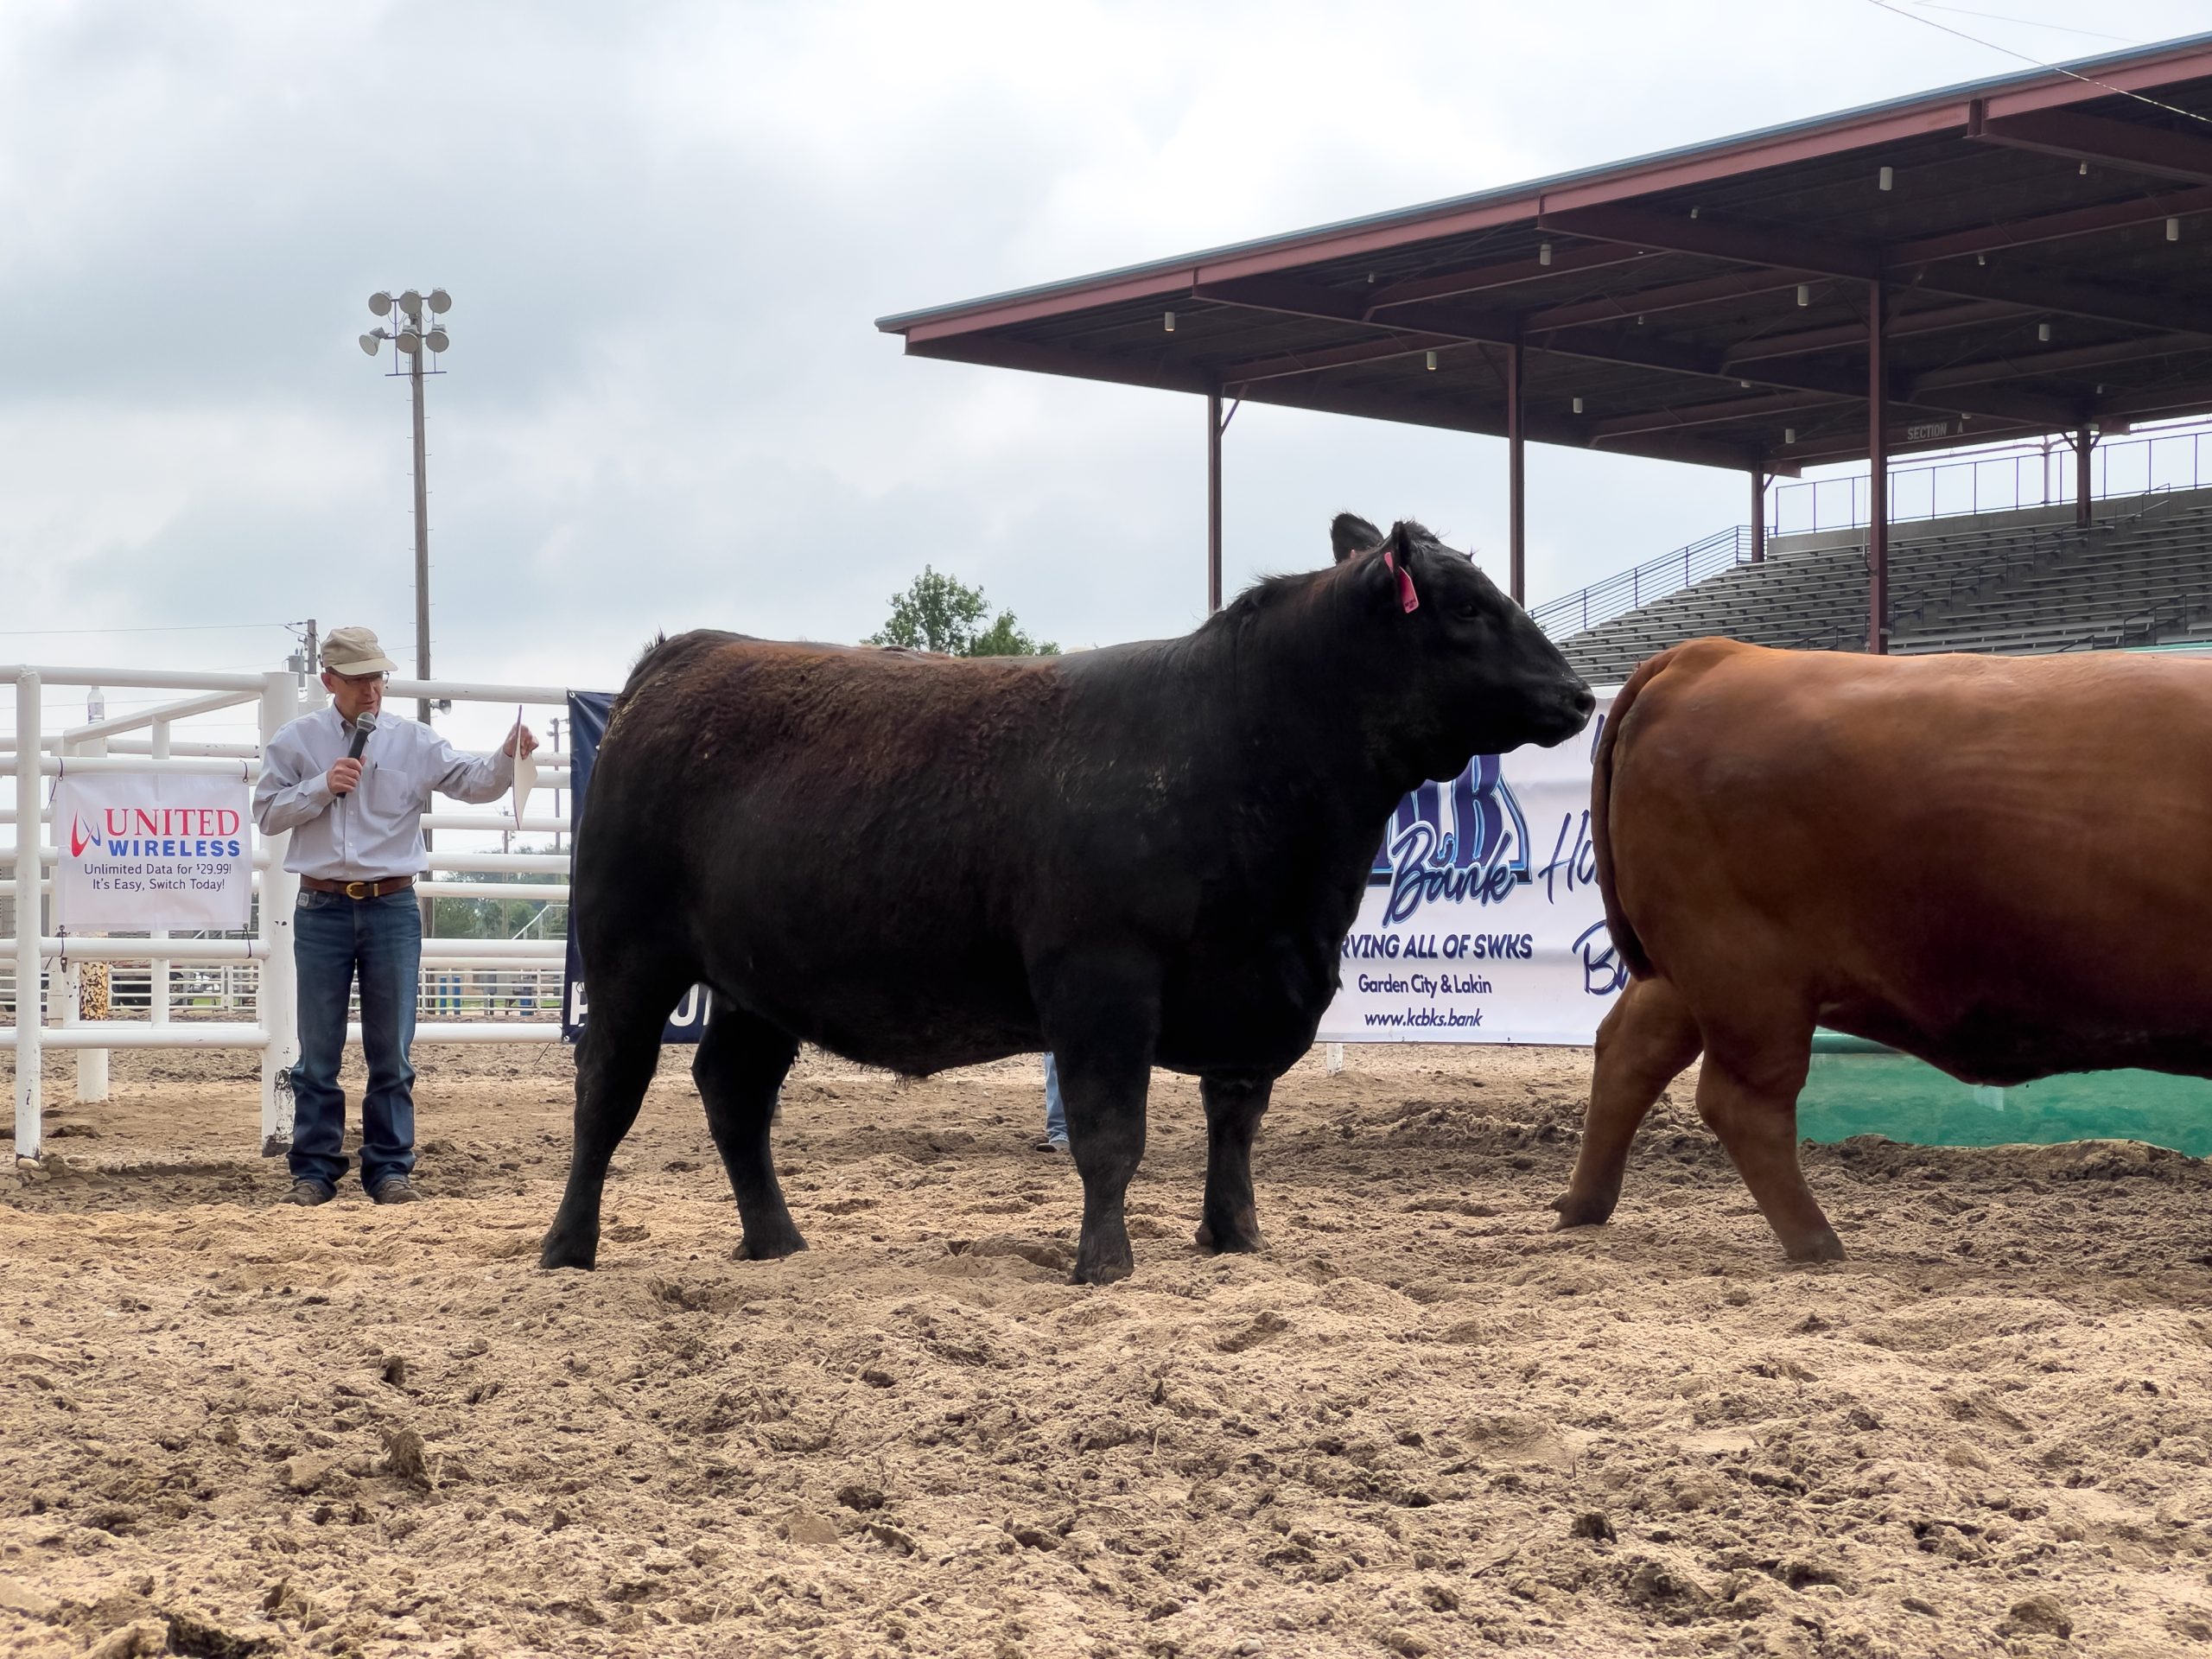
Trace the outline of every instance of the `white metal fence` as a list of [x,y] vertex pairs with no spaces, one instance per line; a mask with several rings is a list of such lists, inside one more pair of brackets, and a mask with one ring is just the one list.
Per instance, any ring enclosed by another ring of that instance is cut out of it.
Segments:
[[[174,937],[151,931],[131,937],[62,937],[53,928],[48,870],[56,861],[46,780],[61,772],[211,773],[254,779],[264,745],[286,722],[322,699],[291,669],[254,674],[0,665],[0,688],[14,687],[14,740],[0,737],[0,779],[10,782],[14,800],[0,816],[13,844],[0,853],[0,898],[9,900],[13,937],[0,939],[0,1006],[14,1010],[14,1025],[0,1027],[0,1046],[15,1050],[15,1154],[35,1159],[41,1147],[41,1056],[47,1048],[76,1052],[79,1099],[105,1099],[108,1052],[116,1048],[245,1048],[260,1052],[262,1150],[281,1151],[291,1133],[290,1069],[299,1058],[291,931],[299,880],[283,869],[289,835],[256,838],[254,926],[245,933]],[[563,937],[424,939],[417,1042],[556,1041]],[[510,813],[432,811],[423,822],[434,832],[429,877],[416,885],[423,897],[567,902],[567,854],[478,850],[489,836],[566,833],[571,812],[536,810],[518,823]],[[393,679],[391,697],[567,709],[562,688]],[[135,688],[164,695],[130,712],[47,730],[53,688]],[[88,1021],[80,1015],[81,969],[92,961],[112,964],[108,1017]],[[542,749],[537,785],[559,803],[571,801],[567,754]],[[234,710],[251,713],[253,739],[209,721]],[[439,878],[485,873],[531,879],[489,884]]]

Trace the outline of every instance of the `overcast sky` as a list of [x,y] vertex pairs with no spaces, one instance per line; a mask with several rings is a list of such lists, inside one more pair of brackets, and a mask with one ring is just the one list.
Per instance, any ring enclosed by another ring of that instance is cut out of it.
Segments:
[[[769,636],[858,639],[926,562],[981,585],[1034,632],[1073,645],[1182,632],[1204,614],[1203,413],[1196,398],[904,358],[874,317],[1470,191],[2009,70],[2019,60],[1859,0],[1568,0],[1568,3],[963,4],[271,3],[6,0],[0,40],[0,659],[261,668],[283,658],[285,621],[366,622],[411,659],[412,585],[406,389],[356,347],[374,289],[446,285],[454,345],[429,394],[434,652],[442,674],[611,687],[651,632],[710,624]],[[1227,438],[1228,580],[1319,563],[1332,512],[1414,517],[1502,564],[1504,459],[1498,442],[1248,406]],[[1531,596],[1548,598],[1747,516],[1736,475],[1531,448]],[[2071,57],[2203,28],[2203,0],[1965,0],[1952,8],[1900,6],[2038,58]]]

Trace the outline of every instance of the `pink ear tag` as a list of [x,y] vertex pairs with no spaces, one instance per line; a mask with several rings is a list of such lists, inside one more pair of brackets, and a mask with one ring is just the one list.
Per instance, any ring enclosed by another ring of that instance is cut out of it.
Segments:
[[1386,567],[1392,570],[1397,580],[1402,612],[1410,614],[1418,608],[1420,601],[1408,571],[1396,564],[1394,551],[1386,549],[1383,556]]

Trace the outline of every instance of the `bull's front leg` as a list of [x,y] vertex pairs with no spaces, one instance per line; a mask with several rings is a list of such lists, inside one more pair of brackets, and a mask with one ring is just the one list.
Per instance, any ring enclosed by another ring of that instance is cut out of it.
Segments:
[[1082,963],[1059,965],[1040,1001],[1045,1010],[1045,1033],[1055,1057],[1074,1161],[1084,1185],[1084,1215],[1072,1281],[1106,1285],[1128,1276],[1135,1268],[1124,1217],[1125,1192],[1144,1153],[1148,1084],[1158,1028],[1157,978],[1147,967]]
[[1250,1252],[1264,1248],[1257,1224],[1250,1166],[1250,1148],[1269,1102],[1273,1079],[1205,1077],[1200,1082],[1209,1134],[1208,1163],[1202,1217],[1195,1239],[1200,1248],[1217,1252]]

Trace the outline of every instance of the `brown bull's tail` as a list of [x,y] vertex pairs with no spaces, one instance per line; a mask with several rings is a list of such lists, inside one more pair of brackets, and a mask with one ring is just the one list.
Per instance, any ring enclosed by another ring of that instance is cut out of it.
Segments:
[[1636,700],[1644,685],[1668,664],[1679,646],[1660,652],[1642,662],[1617,695],[1605,717],[1593,761],[1591,831],[1596,868],[1608,931],[1621,961],[1637,977],[1651,977],[1655,971],[1640,939],[1622,907],[1618,889],[1610,830],[1610,811],[1614,754]]

